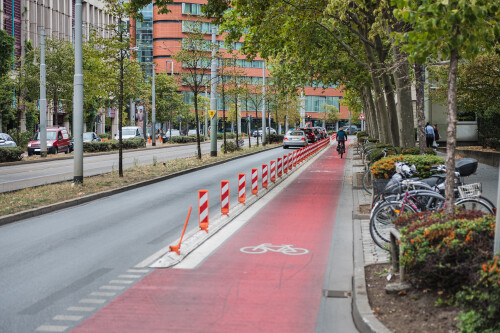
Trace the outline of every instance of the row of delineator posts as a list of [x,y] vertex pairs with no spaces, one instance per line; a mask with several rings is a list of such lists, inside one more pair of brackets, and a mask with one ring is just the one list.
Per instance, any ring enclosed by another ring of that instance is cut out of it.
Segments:
[[[290,172],[306,159],[317,152],[327,144],[331,139],[327,138],[297,150],[269,162],[269,165],[264,163],[261,167],[261,184],[264,189],[268,188],[269,182],[274,183],[286,174]],[[208,190],[199,190],[199,203],[198,207],[199,217],[199,225],[200,229],[208,232],[209,220],[209,199]],[[228,215],[230,210],[229,191],[229,180],[221,180],[221,215]],[[246,174],[241,172],[238,176],[238,202],[244,205],[246,200]],[[258,194],[259,168],[252,168],[251,173],[251,191],[252,195],[257,196]],[[192,208],[191,206],[189,211],[178,246],[170,246],[171,251],[180,254],[180,248]]]

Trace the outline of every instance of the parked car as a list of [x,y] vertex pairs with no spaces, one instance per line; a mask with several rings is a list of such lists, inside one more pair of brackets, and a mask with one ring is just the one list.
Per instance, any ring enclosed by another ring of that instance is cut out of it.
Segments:
[[[70,153],[70,138],[67,129],[64,127],[47,127],[46,131],[47,133],[47,153],[57,154],[60,152]],[[40,133],[39,130],[28,144],[28,156],[35,154],[40,154]]]
[[285,135],[283,141],[283,148],[286,149],[289,147],[304,147],[308,145],[308,139],[305,132],[301,130],[289,130]]
[[[141,127],[137,126],[125,126],[123,127],[122,128],[122,139],[129,139],[139,137],[143,138],[143,131]],[[119,133],[115,133],[115,139],[119,140]]]
[[355,125],[350,125],[352,126],[346,125],[348,126],[344,126],[344,131],[348,134],[356,134],[359,130],[359,128]]
[[92,132],[84,132],[83,135],[83,142],[100,142],[101,140],[101,138],[96,134],[98,133]]
[[171,130],[167,130],[162,136],[162,142],[165,142],[169,140],[171,134],[172,137],[179,136],[181,135],[179,130],[173,129]]
[[303,131],[306,135],[308,139],[308,143],[313,143],[317,141],[317,138],[315,133],[312,128],[299,128],[299,130]]
[[17,146],[15,141],[8,134],[4,133],[0,133],[0,148],[15,147]]
[[[257,136],[261,137],[262,135],[262,128],[258,128],[260,129],[254,131],[252,134],[253,137],[257,137]],[[276,134],[276,130],[274,128],[270,128],[270,134]],[[266,134],[269,134],[269,127],[266,127]]]

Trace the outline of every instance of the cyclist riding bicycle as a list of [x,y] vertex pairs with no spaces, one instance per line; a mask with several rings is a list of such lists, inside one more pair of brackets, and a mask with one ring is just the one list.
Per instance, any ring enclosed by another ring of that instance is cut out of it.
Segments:
[[345,151],[345,142],[347,139],[347,133],[342,129],[344,128],[340,127],[339,130],[336,135],[336,139],[338,143],[337,148],[337,150],[338,152],[341,146],[344,148]]

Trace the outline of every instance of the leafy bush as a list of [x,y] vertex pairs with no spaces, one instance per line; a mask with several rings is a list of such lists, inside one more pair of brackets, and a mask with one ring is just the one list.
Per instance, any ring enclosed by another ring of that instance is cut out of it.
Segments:
[[225,151],[229,153],[232,152],[242,149],[238,147],[237,146],[235,141],[226,141],[226,144],[223,144],[221,148],[221,151]]
[[[119,149],[119,140],[109,140],[111,141],[97,142],[83,142],[83,148],[84,152],[99,152],[110,151]],[[131,139],[122,140],[122,145],[123,149],[132,149],[141,148],[146,146],[146,141],[142,138],[133,138]]]
[[369,136],[367,132],[365,131],[358,131],[356,134],[356,136],[358,140],[362,137],[367,137]]
[[500,272],[499,263],[500,257],[497,255],[492,259],[483,264],[477,273],[479,276],[478,280],[472,287],[466,286],[463,291],[458,292],[455,299],[458,306],[462,306],[465,309],[459,316],[462,332],[470,333],[481,332],[485,332],[489,333],[500,332]]
[[420,288],[439,288],[451,292],[455,292],[464,285],[473,285],[477,277],[477,271],[485,261],[492,257],[495,220],[493,215],[486,215],[479,217],[477,212],[470,212],[459,210],[456,215],[447,216],[441,210],[421,219],[417,219],[401,229],[401,247],[403,255],[401,261],[413,284]]
[[33,133],[31,132],[26,131],[19,133],[17,129],[12,129],[8,131],[8,133],[13,139],[16,143],[18,147],[27,147],[28,142],[30,141],[33,136]]
[[173,136],[170,141],[170,143],[189,143],[196,142],[196,136]]
[[[419,147],[413,147],[409,148],[403,148],[401,149],[401,153],[407,155],[420,155],[420,152]],[[434,149],[430,148],[426,148],[425,153],[425,154],[430,155],[436,155],[436,153]]]
[[[237,136],[235,134],[230,132],[226,132],[226,139],[233,139]],[[218,133],[217,135],[217,139],[219,140],[223,140],[223,133]]]
[[395,172],[395,163],[398,161],[406,162],[410,165],[414,164],[417,170],[418,174],[420,178],[427,178],[431,176],[430,168],[433,166],[444,163],[444,159],[440,157],[432,155],[400,155],[396,156],[391,156],[383,158],[374,163],[371,168],[372,174],[374,178],[381,179],[389,179]]
[[109,133],[103,133],[99,134],[99,136],[100,138],[105,140],[110,139],[111,139],[111,134]]
[[366,141],[375,143],[380,141],[378,140],[380,139],[374,138],[372,138],[368,137],[367,136]]
[[18,147],[10,147],[8,148],[0,148],[0,163],[7,162],[11,162],[18,161],[22,160],[22,155],[24,152],[24,148]]
[[273,143],[282,143],[284,138],[284,135],[280,134],[272,134],[267,137],[268,141],[268,143],[272,144]]

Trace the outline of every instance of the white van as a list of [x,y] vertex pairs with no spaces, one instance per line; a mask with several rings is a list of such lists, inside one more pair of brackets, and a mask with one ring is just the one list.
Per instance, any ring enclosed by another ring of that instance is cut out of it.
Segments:
[[[143,131],[141,127],[137,126],[125,126],[123,127],[122,128],[122,139],[129,139],[139,137],[143,138]],[[119,140],[119,133],[115,133],[115,139]]]

